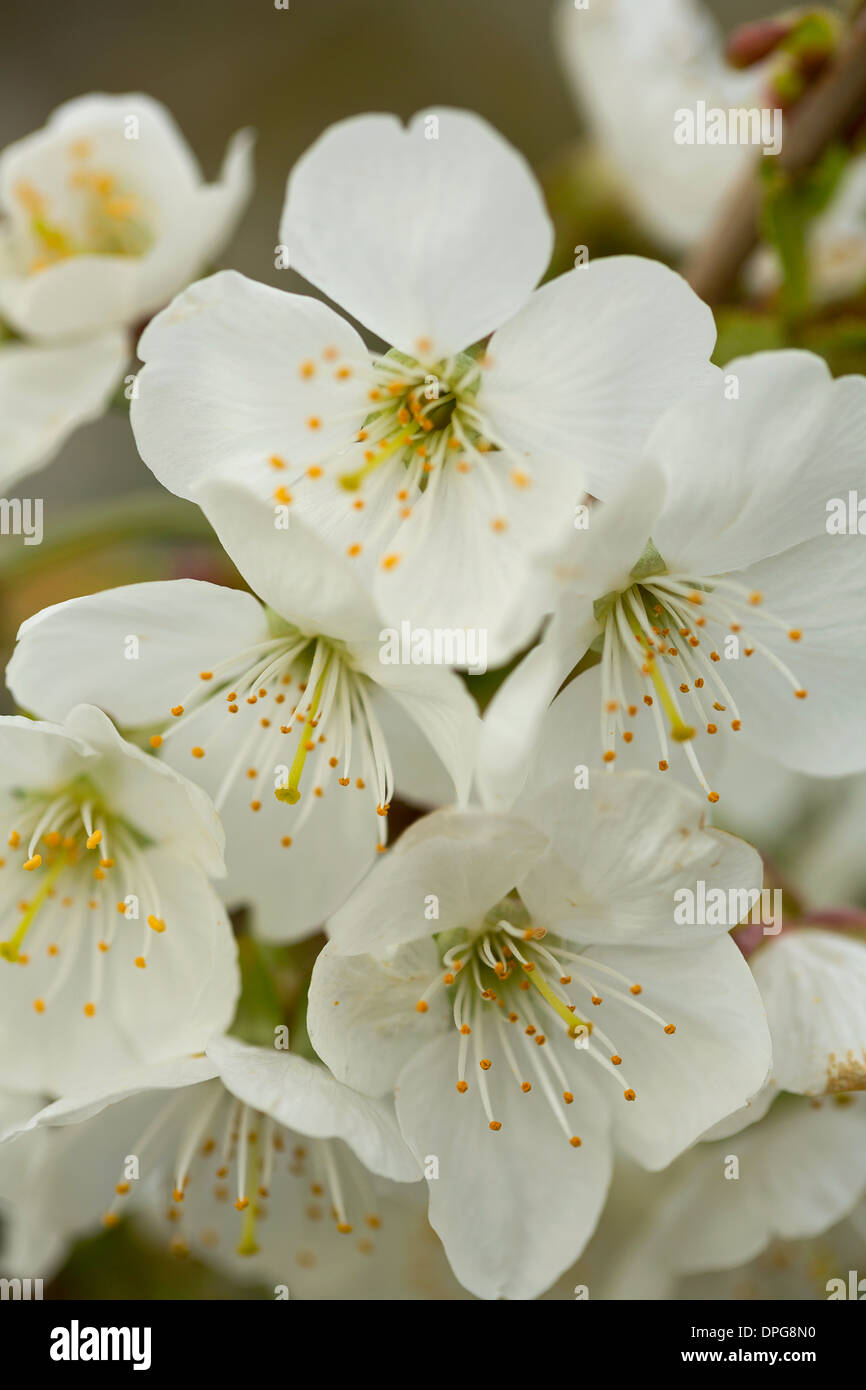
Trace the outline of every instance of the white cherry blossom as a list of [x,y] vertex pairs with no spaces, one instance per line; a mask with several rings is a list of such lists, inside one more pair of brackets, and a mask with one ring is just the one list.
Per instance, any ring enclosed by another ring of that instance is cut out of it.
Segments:
[[[834,534],[828,522],[830,503],[858,489],[866,440],[866,381],[858,375],[833,380],[823,360],[809,352],[765,352],[731,362],[720,377],[692,394],[664,416],[647,442],[644,464],[613,502],[590,513],[589,531],[553,560],[552,571],[561,590],[544,637],[498,691],[485,716],[487,791],[511,799],[530,770],[544,718],[572,729],[571,750],[577,762],[673,769],[697,781],[712,803],[720,798],[711,781],[715,749],[726,740],[741,739],[788,767],[826,777],[862,770],[866,757],[866,709],[862,700],[866,646],[862,595],[866,556],[862,535]],[[566,682],[582,658],[597,651],[599,663]]]
[[315,962],[307,1019],[313,1044],[338,1077],[372,1095],[396,1091],[398,1121],[413,1153],[438,1156],[438,1171],[430,1186],[430,1216],[460,1282],[480,1297],[534,1298],[573,1262],[592,1232],[604,1203],[615,1142],[647,1169],[661,1168],[760,1088],[769,1067],[769,1038],[757,990],[742,956],[723,928],[674,925],[674,888],[701,880],[722,887],[760,883],[761,865],[750,847],[706,826],[699,802],[686,790],[639,773],[611,778],[592,772],[589,789],[576,790],[570,780],[539,788],[510,813],[440,810],[413,825],[328,924],[331,941]]
[[65,103],[55,111],[44,128],[8,146],[0,156],[0,314],[18,334],[34,340],[59,341],[122,326],[131,327],[157,309],[205,267],[228,239],[251,191],[251,136],[241,131],[230,144],[218,182],[206,185],[194,158],[168,111],[159,103],[142,94],[91,94]]
[[139,1062],[199,1045],[231,1018],[238,987],[235,945],[226,916],[209,878],[223,873],[222,831],[211,803],[199,787],[122,740],[104,713],[82,704],[61,725],[8,716],[0,719],[0,796],[5,824],[0,872],[0,1037],[0,1080],[4,1088],[60,1094]]
[[[460,1290],[448,1278],[413,1191],[421,1170],[401,1139],[390,1103],[365,1097],[336,1081],[319,1062],[219,1035],[195,1056],[177,1055],[154,1065],[132,1068],[109,1084],[92,1084],[7,1127],[0,1160],[9,1166],[19,1149],[29,1155],[34,1139],[54,1141],[39,1184],[41,1214],[69,1237],[116,1225],[127,1213],[143,1216],[179,1257],[190,1254],[217,1265],[233,1277],[284,1284],[290,1298],[424,1297],[411,1289],[418,1263],[427,1260],[431,1282],[460,1297]],[[13,1202],[22,1190],[21,1180],[8,1186]]]
[[[161,482],[179,495],[195,498],[203,481],[225,474],[291,507],[369,575],[382,611],[427,627],[485,629],[492,663],[506,658],[531,636],[541,614],[526,567],[527,554],[562,534],[587,488],[602,496],[637,455],[649,426],[691,383],[707,375],[715,331],[711,315],[681,279],[659,264],[631,256],[592,261],[535,290],[549,259],[553,235],[540,192],[523,159],[480,118],[468,112],[444,110],[416,116],[406,129],[392,116],[366,115],[338,123],[315,143],[290,174],[279,238],[291,265],[391,348],[371,352],[351,324],[320,302],[223,273],[191,287],[151,323],[138,346],[145,364],[131,414],[139,451]],[[523,607],[503,629],[504,607],[519,595]]]
[[[398,765],[409,791],[432,763],[447,771],[458,800],[469,796],[479,722],[474,702],[457,676],[443,667],[384,663],[381,659],[381,619],[349,562],[294,519],[288,530],[275,528],[273,508],[239,487],[223,483],[208,488],[203,504],[229,554],[261,598],[198,581],[182,580],[130,586],[56,605],[24,624],[7,679],[21,706],[57,719],[82,697],[96,701],[126,728],[159,725],[149,742],[211,791],[230,832],[225,900],[234,906],[252,902],[259,932],[282,941],[304,935],[333,913],[387,842],[387,813],[396,786],[389,731],[396,728],[401,755]],[[124,659],[130,635],[138,644],[138,660]]]

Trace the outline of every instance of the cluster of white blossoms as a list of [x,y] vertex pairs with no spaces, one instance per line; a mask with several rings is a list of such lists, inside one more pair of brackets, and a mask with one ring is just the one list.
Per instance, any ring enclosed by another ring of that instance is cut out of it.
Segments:
[[[245,587],[181,578],[123,586],[52,605],[23,622],[6,680],[21,715],[0,717],[0,1202],[8,1226],[3,1271],[52,1272],[75,1237],[136,1211],[182,1253],[301,1298],[536,1298],[554,1290],[619,1200],[620,1170],[658,1173],[659,1193],[591,1296],[673,1296],[682,1277],[746,1267],[777,1238],[811,1240],[856,1218],[866,1179],[866,949],[862,919],[805,912],[761,925],[762,855],[726,827],[755,809],[750,773],[757,758],[813,780],[866,771],[866,541],[828,532],[826,502],[858,488],[866,452],[866,378],[832,376],[808,351],[769,351],[713,366],[714,316],[676,272],[636,255],[592,260],[542,284],[554,238],[541,193],[524,159],[477,115],[457,110],[353,117],[327,130],[290,172],[278,239],[284,262],[341,309],[225,271],[189,284],[224,241],[249,189],[249,138],[235,138],[218,185],[205,186],[167,115],[145,97],[93,97],[72,103],[0,159],[0,315],[16,338],[0,348],[0,476],[37,466],[73,424],[98,410],[123,368],[128,331],[145,323],[130,418],[140,456],[165,488],[199,506]],[[386,633],[479,634],[502,679],[484,714],[462,666],[383,659]],[[233,927],[292,953],[294,989],[249,992]],[[726,1181],[732,1152],[744,1180]]]

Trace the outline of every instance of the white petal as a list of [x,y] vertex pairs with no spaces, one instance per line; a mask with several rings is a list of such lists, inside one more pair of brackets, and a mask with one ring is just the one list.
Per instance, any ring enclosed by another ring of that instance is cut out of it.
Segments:
[[484,714],[479,752],[478,783],[482,798],[488,806],[507,809],[516,803],[534,767],[538,743],[551,702],[598,630],[590,604],[586,603],[579,611],[571,610],[566,621],[561,610],[555,614],[537,645],[533,647],[498,689]]
[[752,968],[766,1008],[775,1050],[774,1077],[780,1088],[810,1095],[866,1089],[866,944],[833,931],[799,928],[784,932],[775,940],[769,939],[751,960]]
[[695,384],[719,373],[708,362],[715,338],[713,316],[682,278],[659,263],[625,255],[596,260],[563,275],[537,290],[523,310],[493,336],[489,345],[491,364],[482,384],[477,404],[494,426],[495,436],[529,457],[570,459],[587,492],[605,499],[639,462],[646,436],[661,414]]
[[[141,1065],[200,1050],[214,1033],[227,1027],[233,1015],[239,987],[234,938],[219,899],[199,868],[158,848],[144,852],[144,864],[159,893],[158,908],[149,891],[149,881],[131,874],[118,881],[118,896],[132,893],[140,900],[138,920],[118,920],[113,901],[106,900],[105,910],[114,920],[93,913],[93,923],[77,918],[66,923],[59,901],[40,910],[40,941],[26,968],[4,962],[0,980],[4,1026],[16,1037],[15,1049],[4,1049],[0,1064],[0,1085],[30,1086],[52,1094],[71,1095],[91,1086],[95,1076],[105,1083]],[[50,999],[50,986],[69,952],[75,952],[75,961],[58,994]],[[92,1002],[96,961],[104,969],[94,1016],[84,1016],[84,1004]],[[145,922],[150,912],[164,917],[166,929],[157,935]],[[108,953],[100,960],[97,942],[113,929],[115,934]],[[48,959],[44,946],[59,941],[60,957]],[[36,1013],[32,1003],[49,995],[44,1012]],[[134,961],[146,951],[147,965],[138,969]]]
[[[748,590],[757,589],[764,597],[753,619],[744,618],[742,647],[753,635],[790,669],[792,681],[779,673],[759,649],[751,658],[727,661],[724,675],[742,715],[742,737],[787,766],[816,776],[840,776],[866,767],[866,716],[862,695],[866,664],[866,613],[863,605],[864,561],[861,537],[822,534],[732,576]],[[802,632],[800,641],[790,641],[788,630]],[[807,690],[807,698],[795,698],[795,686]],[[762,621],[764,611],[782,626]]]
[[0,786],[7,801],[9,792],[50,790],[81,773],[84,760],[95,766],[98,757],[91,746],[74,732],[54,724],[28,719],[21,716],[5,716],[0,719]]
[[402,1067],[409,1061],[419,1047],[449,1026],[450,1012],[446,991],[440,988],[431,997],[427,1010],[419,1013],[416,1005],[441,971],[438,955],[431,939],[404,946],[384,961],[368,955],[345,956],[330,942],[317,957],[309,990],[307,1024],[314,1048],[341,1081],[367,1094],[380,1095],[392,1090]]
[[475,763],[480,726],[477,706],[458,675],[436,666],[384,665],[378,662],[369,672],[384,688],[384,697],[377,706],[380,712],[385,739],[389,740],[389,708],[394,703],[412,720],[423,740],[433,749],[451,778],[459,803],[467,802]]
[[223,860],[224,834],[212,801],[200,788],[167,765],[124,740],[104,713],[93,705],[78,705],[69,715],[65,727],[83,739],[102,756],[93,766],[91,775],[113,813],[124,815],[128,822],[154,843],[169,847],[195,861],[213,878],[225,873]]
[[[295,467],[321,463],[353,440],[367,413],[368,357],[361,338],[344,320],[316,300],[275,290],[227,270],[191,286],[150,322],[137,347],[145,366],[138,379],[138,393],[131,403],[131,420],[140,454],[162,484],[181,496],[192,496],[198,484],[226,475],[269,495],[275,486],[293,478]],[[345,379],[335,374],[348,365],[351,375]],[[275,471],[271,458],[287,466]]]
[[129,888],[140,895],[142,923],[122,922],[109,956],[110,968],[105,977],[106,1007],[114,1013],[118,1029],[127,1034],[134,1054],[144,1060],[197,1051],[215,1034],[224,1031],[232,1021],[239,992],[236,943],[226,914],[214,888],[197,868],[175,853],[162,849],[146,850],[144,860],[159,893],[160,914],[167,926],[149,945],[146,969],[135,968],[133,962],[140,949],[148,907],[144,889],[130,879]]
[[[601,665],[596,663],[564,686],[544,715],[532,753],[533,782],[539,786],[563,776],[565,768],[584,774],[599,766],[604,748],[601,738],[602,690]],[[659,786],[675,780],[693,794],[701,794],[701,789],[683,750],[686,746],[669,738],[665,757],[669,764],[668,772],[659,772],[661,749],[652,713],[643,703],[644,685],[640,685],[625,671],[624,678],[626,699],[634,698],[635,718],[629,721],[633,742],[619,741],[616,746],[616,774],[608,766],[604,770],[611,776],[627,771],[650,773]],[[708,735],[698,726],[692,745],[710,786],[715,786],[715,773],[729,743],[724,727],[718,737]]]
[[475,1084],[462,1096],[455,1088],[457,1043],[448,1036],[421,1049],[400,1076],[396,1112],[405,1137],[419,1160],[432,1153],[438,1160],[438,1177],[430,1181],[430,1222],[441,1238],[457,1278],[480,1298],[532,1299],[545,1290],[578,1256],[595,1227],[603,1205],[610,1176],[611,1153],[603,1104],[592,1087],[582,1083],[574,1092],[574,1125],[583,1145],[573,1148],[557,1123],[540,1087],[524,1094],[508,1072],[492,1090],[495,1113],[503,1128],[491,1132]]
[[112,332],[74,344],[50,347],[16,343],[0,345],[0,483],[5,489],[51,459],[75,428],[103,414],[129,355],[123,334]]
[[305,634],[326,636],[347,641],[372,639],[379,628],[378,616],[368,593],[359,584],[350,562],[294,517],[288,529],[277,529],[273,509],[237,485],[216,482],[199,490],[198,499],[225,549],[249,584],[275,611]]
[[227,1036],[213,1041],[208,1048],[208,1057],[218,1065],[222,1081],[235,1096],[293,1130],[315,1138],[342,1138],[372,1172],[396,1181],[416,1181],[421,1173],[402,1140],[390,1107],[342,1085],[324,1067],[298,1056],[247,1045]]
[[52,605],[24,622],[18,632],[17,645],[7,669],[7,682],[19,705],[50,718],[63,719],[75,704],[91,700],[127,728],[165,721],[169,710],[200,682],[200,674],[270,636],[267,620],[260,604],[247,593],[196,580],[184,579],[123,586]]
[[[538,781],[541,744],[550,738],[545,715],[558,691],[600,631],[594,615],[594,601],[632,584],[631,572],[646,547],[662,504],[664,488],[660,471],[651,465],[626,478],[606,503],[594,503],[589,512],[587,530],[572,527],[568,542],[538,563],[550,572],[556,595],[553,615],[538,645],[532,649],[500,687],[485,712],[478,775],[482,795],[498,806],[513,804],[531,769]],[[593,750],[592,762],[600,755]]]
[[329,934],[345,954],[384,954],[405,943],[478,920],[516,885],[545,847],[544,838],[521,821],[478,811],[441,810],[413,823],[328,925]]
[[[760,1123],[720,1144],[701,1146],[687,1159],[668,1211],[663,1213],[667,1249],[680,1273],[732,1268],[747,1262],[776,1239],[791,1240],[812,1237],[828,1229],[852,1210],[866,1186],[866,1107],[860,1099],[842,1106],[826,1100],[816,1108],[807,1102],[783,1101]],[[738,1178],[726,1179],[730,1155],[738,1159]]]
[[295,166],[290,176],[279,234],[295,269],[388,343],[429,362],[466,348],[489,333],[519,308],[544,272],[552,247],[552,231],[537,184],[524,159],[483,120],[471,112],[439,108],[435,113],[415,115],[407,129],[393,116],[367,115],[343,121],[329,128]]
[[387,736],[388,752],[394,774],[396,793],[402,799],[427,810],[452,804],[455,797],[455,783],[446,771],[445,766],[426,737],[418,739],[419,727],[402,706],[391,699],[388,693],[376,690],[372,695],[373,703]]
[[642,985],[641,1000],[677,1030],[666,1036],[661,1025],[608,994],[598,1011],[598,1023],[612,1038],[622,1058],[621,1083],[635,1090],[636,1100],[626,1101],[614,1078],[604,1077],[617,1135],[625,1150],[645,1168],[662,1169],[717,1121],[740,1107],[764,1084],[771,1062],[770,1038],[760,996],[745,960],[732,940],[726,937],[696,947],[659,950],[642,947],[592,948],[585,957],[589,971],[593,959],[611,965]]
[[[382,612],[397,626],[404,621],[440,633],[467,630],[467,652],[481,652],[485,668],[502,665],[534,636],[546,610],[525,601],[532,578],[526,561],[531,546],[538,547],[551,530],[559,531],[566,508],[539,483],[533,489],[538,507],[526,515],[520,490],[506,486],[492,488],[490,475],[475,467],[465,475],[446,462],[440,479],[414,503],[411,515],[388,540],[388,565],[380,563],[375,573],[374,592]],[[544,511],[544,524],[535,525],[537,509]],[[506,628],[502,622],[505,612],[512,617]],[[570,492],[580,496],[580,486],[573,484]]]
[[[251,913],[251,931],[266,940],[287,942],[300,939],[317,929],[339,908],[376,859],[379,819],[370,799],[353,785],[341,789],[333,780],[299,829],[306,793],[297,807],[278,802],[273,794],[278,764],[285,755],[282,748],[274,750],[274,773],[265,783],[258,812],[251,809],[252,784],[241,774],[234,782],[219,810],[226,837],[226,876],[216,886],[229,909],[247,908]],[[237,729],[216,700],[185,726],[184,737],[165,741],[160,756],[179,772],[185,773],[215,797],[238,751]],[[196,745],[205,749],[204,759],[193,758],[189,750]],[[363,769],[353,760],[351,777],[360,776]]]
[[[866,450],[866,380],[856,375],[833,380],[822,357],[799,351],[764,352],[730,362],[721,374],[682,402],[660,421],[646,449],[668,476],[666,506],[654,529],[653,540],[670,570],[701,577],[739,569],[826,532],[828,498],[846,495],[863,480],[858,461]],[[737,381],[738,397],[728,399],[730,379]]]
[[219,254],[234,232],[236,226],[252,195],[254,183],[253,154],[255,136],[253,130],[245,129],[236,132],[229,141],[217,182],[199,188],[196,197],[196,212],[200,220],[201,234],[206,238],[198,253],[198,267],[203,268]]
[[105,1107],[146,1091],[157,1089],[177,1089],[213,1078],[218,1074],[218,1067],[203,1053],[193,1056],[179,1056],[152,1063],[130,1067],[126,1073],[85,1085],[46,1106],[19,1128],[22,1133],[37,1127],[60,1125],[82,1121],[100,1113]]
[[536,920],[580,942],[617,943],[653,940],[653,945],[683,945],[724,934],[741,919],[738,914],[718,925],[678,922],[675,914],[681,901],[686,909],[690,900],[677,896],[686,889],[695,899],[700,882],[708,893],[754,893],[762,887],[763,869],[759,854],[743,841],[706,825],[705,807],[693,793],[656,775],[640,772],[612,774],[592,769],[589,788],[576,788],[568,776],[522,800],[521,813],[548,837],[550,848],[520,883],[520,893]]

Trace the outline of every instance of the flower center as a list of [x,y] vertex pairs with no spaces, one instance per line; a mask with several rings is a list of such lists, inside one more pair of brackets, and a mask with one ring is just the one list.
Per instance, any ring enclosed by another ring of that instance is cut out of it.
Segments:
[[723,656],[750,658],[757,654],[770,664],[799,700],[808,695],[793,672],[758,635],[759,630],[783,630],[791,642],[801,641],[801,631],[763,609],[763,595],[729,579],[699,579],[663,572],[645,578],[624,591],[606,596],[595,604],[596,617],[601,624],[601,734],[605,761],[611,770],[616,757],[616,739],[631,743],[636,731],[630,725],[644,705],[652,715],[659,748],[659,771],[669,770],[669,739],[682,747],[694,774],[710,801],[718,802],[719,794],[711,789],[692,744],[700,730],[711,736],[720,732],[719,714],[725,715],[732,732],[742,729],[741,713],[720,671]]
[[[266,782],[275,779],[274,796],[291,807],[304,800],[292,827],[296,835],[333,780],[343,789],[352,785],[352,763],[360,772],[353,783],[371,798],[379,817],[378,844],[383,850],[386,842],[386,819],[393,792],[393,776],[386,741],[371,699],[371,681],[353,667],[342,643],[291,632],[237,654],[212,670],[200,672],[199,684],[171,709],[175,723],[163,734],[150,737],[154,749],[173,737],[211,701],[225,699],[225,718],[218,727],[217,737],[230,730],[237,746],[214,800],[219,810],[242,775],[252,783],[251,811],[260,811]],[[191,747],[191,756],[202,759],[207,751],[201,744]],[[289,849],[293,839],[286,834],[280,844]],[[312,794],[302,797],[302,780],[306,789],[312,782]],[[241,721],[239,737],[233,720]]]
[[357,491],[365,480],[392,459],[401,463],[406,471],[405,484],[408,496],[413,490],[426,490],[437,467],[444,463],[450,450],[461,455],[458,467],[466,465],[466,455],[483,455],[492,445],[480,436],[481,419],[472,402],[481,382],[481,365],[475,357],[460,353],[429,368],[393,349],[385,357],[374,360],[369,398],[372,408],[357,439],[365,446],[361,465],[340,475],[340,484],[348,491]]
[[32,1006],[41,1015],[62,990],[73,971],[79,950],[93,947],[89,998],[83,1005],[84,1016],[93,1017],[102,991],[105,955],[111,950],[120,919],[137,920],[141,911],[150,908],[142,925],[143,937],[135,966],[146,969],[152,934],[165,932],[158,890],[142,853],[146,840],[122,819],[112,816],[86,778],[80,778],[52,796],[22,792],[20,813],[6,840],[14,858],[0,860],[0,869],[21,878],[21,895],[7,912],[15,924],[7,937],[0,942],[0,958],[16,965],[29,965],[32,957],[21,948],[44,950],[49,961],[56,962],[47,988]]
[[[319,1224],[330,1212],[337,1234],[351,1235],[359,1225],[368,1230],[356,1242],[362,1254],[373,1253],[373,1234],[381,1225],[372,1188],[360,1163],[339,1140],[309,1139],[291,1132],[267,1115],[236,1099],[217,1079],[195,1087],[198,1094],[191,1107],[188,1089],[182,1088],[165,1103],[132,1147],[140,1168],[159,1146],[167,1127],[179,1134],[173,1149],[172,1186],[166,1214],[174,1229],[172,1248],[177,1255],[186,1255],[195,1239],[206,1248],[219,1242],[219,1232],[209,1226],[197,1234],[191,1233],[190,1194],[196,1219],[206,1217],[206,1210],[196,1198],[209,1188],[212,1201],[221,1205],[231,1201],[238,1214],[237,1254],[250,1257],[259,1252],[259,1225],[268,1219],[267,1202],[276,1183],[289,1184],[292,1200],[302,1207],[307,1221]],[[123,1202],[133,1189],[125,1170],[102,1222],[113,1227],[121,1218]],[[300,1264],[314,1262],[316,1256],[302,1250],[297,1253]],[[180,1112],[190,1109],[189,1119],[176,1130]]]
[[[569,1039],[578,1057],[582,1051],[623,1086],[624,1099],[634,1101],[637,1094],[620,1071],[623,1060],[614,1042],[597,1021],[581,1015],[602,1006],[606,998],[614,999],[652,1019],[669,1036],[677,1030],[637,998],[642,994],[642,986],[534,924],[518,896],[513,893],[489,912],[480,928],[456,931],[459,941],[441,941],[444,972],[436,977],[415,1006],[420,1013],[427,1012],[430,1000],[441,988],[448,991],[452,1004],[454,1025],[459,1036],[456,1089],[463,1095],[470,1089],[466,1075],[471,1045],[482,1105],[491,1131],[499,1132],[488,1078],[495,1066],[490,1052],[499,1049],[513,1080],[524,1095],[533,1089],[529,1076],[534,1075],[558,1123],[573,1148],[582,1146],[568,1121],[568,1108],[575,1099],[561,1055],[562,1035]],[[556,1045],[551,1046],[545,1028],[551,1029]],[[485,1038],[493,1038],[493,1048],[487,1046]]]
[[77,141],[69,147],[68,156],[71,165],[64,190],[53,199],[30,182],[21,181],[15,189],[16,199],[27,215],[28,273],[34,274],[71,257],[92,254],[132,257],[142,257],[151,247],[154,237],[142,200],[124,186],[112,172],[92,167],[89,141]]

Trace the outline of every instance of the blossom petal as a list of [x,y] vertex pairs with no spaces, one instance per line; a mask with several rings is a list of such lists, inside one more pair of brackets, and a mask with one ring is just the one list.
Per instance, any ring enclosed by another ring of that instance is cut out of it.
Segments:
[[[376,859],[379,819],[371,801],[354,786],[342,788],[332,782],[307,817],[304,813],[304,799],[295,807],[276,801],[271,778],[266,781],[259,809],[252,811],[251,782],[235,780],[219,806],[226,839],[226,875],[216,886],[229,909],[247,908],[251,914],[251,930],[262,939],[284,942],[299,940],[321,926],[343,903]],[[231,719],[216,701],[196,713],[185,727],[185,740],[167,739],[159,756],[179,774],[186,773],[210,795],[217,796],[238,752],[238,741]],[[191,758],[190,746],[204,747],[205,758]],[[274,755],[274,779],[278,774],[278,761],[285,756],[281,748]],[[353,777],[361,768],[353,763]]]
[[545,847],[545,838],[521,821],[474,810],[459,811],[448,809],[437,811],[412,824],[339,912],[328,922],[328,932],[345,954],[386,954],[399,945],[430,935],[432,920],[439,933],[484,917],[485,913],[514,887]]
[[54,724],[18,716],[3,716],[0,720],[0,785],[4,800],[22,790],[50,790],[80,773],[84,760],[96,762],[95,750],[83,739],[68,729]]
[[[680,946],[725,933],[741,919],[728,920],[730,890],[735,891],[738,914],[762,885],[763,871],[759,854],[742,840],[707,826],[705,808],[693,793],[657,775],[639,772],[613,774],[592,770],[589,788],[576,788],[569,776],[523,800],[521,811],[528,821],[547,835],[550,847],[519,883],[521,895],[537,921],[579,942],[618,943],[652,940],[655,945]],[[690,893],[698,916],[695,895],[700,881],[709,895],[719,890],[726,895],[724,921],[716,925],[687,921]]]
[[752,959],[752,969],[766,1007],[775,1050],[774,1078],[780,1088],[809,1095],[866,1090],[866,944],[831,931],[799,928],[783,932],[777,939],[767,941]]
[[647,434],[663,412],[699,381],[719,374],[708,362],[716,334],[712,314],[678,275],[656,262],[632,256],[603,258],[564,274],[535,292],[527,306],[492,337],[488,350],[491,361],[479,393],[478,407],[492,424],[494,437],[527,455],[571,460],[587,491],[605,499],[639,462]]
[[85,740],[101,757],[91,770],[92,780],[105,795],[114,812],[125,816],[128,822],[155,844],[168,844],[201,865],[211,877],[224,875],[224,834],[212,801],[200,788],[167,765],[124,740],[102,710],[90,705],[78,705],[69,715],[65,727]]
[[162,484],[179,495],[191,498],[199,484],[226,475],[269,496],[275,484],[291,480],[297,468],[319,463],[353,441],[367,410],[367,352],[358,334],[328,307],[310,298],[285,293],[226,270],[193,285],[150,322],[138,345],[144,364],[131,405],[131,420],[140,454]]
[[[677,1188],[660,1213],[664,1252],[680,1274],[734,1268],[751,1260],[775,1239],[792,1240],[812,1237],[825,1231],[849,1213],[861,1197],[866,1180],[866,1106],[859,1097],[843,1107],[826,1099],[820,1106],[798,1101],[782,1101],[758,1124],[720,1144],[698,1146],[677,1171]],[[732,1156],[738,1160],[737,1180],[725,1180]]]
[[[864,558],[862,537],[821,535],[733,575],[746,589],[764,596],[753,617],[744,617],[739,659],[725,662],[725,678],[742,716],[742,737],[794,770],[820,776],[838,776],[862,770],[866,764],[866,711],[862,697],[866,665],[866,611],[863,604]],[[742,658],[753,637],[772,654],[768,657],[760,648],[748,659]],[[807,697],[795,697],[795,689],[807,690]],[[792,642],[789,631],[800,632],[802,637]],[[787,668],[789,676],[780,671],[773,660]]]
[[525,1095],[510,1077],[492,1091],[501,1131],[491,1132],[475,1085],[463,1096],[455,1090],[456,1042],[453,1036],[434,1040],[416,1054],[401,1074],[397,1094],[397,1114],[403,1133],[419,1161],[432,1154],[438,1159],[438,1177],[430,1182],[430,1222],[442,1240],[457,1279],[480,1298],[532,1299],[545,1290],[578,1256],[595,1227],[603,1205],[610,1176],[611,1152],[604,1109],[593,1087],[581,1082],[572,1107],[581,1147],[571,1147],[539,1088]]
[[220,1076],[227,1088],[242,1101],[271,1116],[290,1129],[315,1138],[342,1138],[371,1171],[395,1181],[417,1181],[421,1172],[401,1138],[390,1106],[362,1095],[337,1081],[324,1067],[299,1056],[245,1044],[231,1037],[221,1037],[208,1044],[207,1055],[219,1068]]
[[209,670],[271,635],[262,606],[249,594],[202,581],[182,579],[124,586],[51,605],[24,622],[17,635],[17,645],[7,669],[7,683],[19,705],[52,719],[63,719],[75,704],[90,700],[127,728],[165,721],[170,708],[199,683],[201,670]]
[[385,738],[389,738],[389,713],[394,704],[411,719],[446,769],[456,790],[456,799],[464,804],[468,799],[480,730],[480,721],[475,703],[462,681],[454,672],[436,666],[382,665],[378,660],[371,673],[384,687],[377,707],[382,715]]
[[74,429],[102,415],[118,382],[129,354],[123,334],[111,332],[78,343],[50,347],[19,343],[0,345],[0,483],[5,489],[51,459]]
[[621,1086],[634,1088],[636,1100],[626,1101],[611,1078],[607,1088],[619,1142],[642,1166],[653,1170],[663,1168],[713,1124],[741,1106],[762,1087],[771,1063],[770,1037],[758,989],[738,948],[726,935],[695,947],[656,949],[639,946],[593,948],[583,957],[590,972],[593,959],[620,971],[642,986],[641,999],[677,1031],[666,1036],[662,1025],[609,993],[599,1009],[599,1023],[613,1040],[622,1059]]
[[108,1079],[102,1077],[97,1084],[81,1085],[76,1090],[48,1104],[16,1129],[22,1133],[38,1127],[61,1125],[82,1121],[100,1113],[108,1106],[144,1092],[157,1089],[178,1089],[218,1076],[218,1067],[202,1052],[193,1056],[181,1055],[145,1064],[138,1064]]
[[[701,578],[743,568],[819,535],[826,540],[827,501],[834,496],[845,497],[863,481],[861,460],[866,449],[866,379],[852,375],[833,380],[823,359],[812,353],[790,350],[759,353],[730,362],[723,372],[676,406],[660,421],[647,445],[647,453],[664,471],[669,484],[665,508],[654,529],[653,539],[669,570]],[[732,397],[727,383],[736,381],[738,394]]]
[[288,530],[275,527],[273,510],[237,484],[215,483],[201,489],[198,499],[227,552],[251,587],[280,615],[305,634],[322,635],[347,641],[371,639],[379,627],[378,616],[369,595],[359,584],[350,562],[300,522],[293,519]]
[[317,957],[309,992],[307,1022],[313,1047],[340,1080],[367,1094],[381,1095],[392,1090],[400,1072],[419,1047],[449,1025],[450,1011],[444,989],[436,991],[422,1012],[416,1006],[442,970],[432,940],[422,940],[402,947],[385,960],[366,955],[344,955],[330,942]]
[[472,345],[512,315],[523,303],[545,270],[552,248],[552,230],[537,183],[524,159],[477,114],[440,108],[434,113],[418,113],[405,129],[394,116],[376,114],[350,118],[329,128],[296,164],[289,179],[279,234],[296,270],[388,343],[431,362]]
[[[404,621],[439,632],[467,631],[467,643],[484,652],[485,665],[501,666],[534,636],[545,613],[544,606],[532,603],[532,576],[527,559],[531,545],[538,546],[542,535],[561,530],[561,516],[568,512],[540,485],[532,489],[545,514],[542,526],[534,525],[539,507],[525,515],[521,494],[504,486],[493,492],[488,475],[474,470],[464,475],[449,462],[442,465],[442,477],[413,505],[412,512],[390,539],[388,553],[382,556],[374,577],[374,593],[383,612],[396,624]],[[511,615],[507,627],[503,625],[503,613]]]
[[[135,895],[137,918],[126,922],[107,903],[100,923],[68,917],[75,910],[53,903],[42,908],[40,924],[46,940],[61,943],[58,960],[36,951],[25,968],[3,962],[0,977],[4,1024],[16,1038],[15,1050],[5,1049],[0,1061],[0,1086],[26,1086],[52,1094],[69,1095],[90,1087],[94,1075],[105,1079],[120,1076],[144,1063],[201,1049],[214,1033],[227,1027],[233,1015],[239,986],[234,938],[220,901],[199,868],[163,849],[144,850],[141,862],[148,877],[124,876],[117,893]],[[68,951],[76,956],[59,993],[52,999],[49,992],[56,973],[64,968]],[[94,1016],[85,1016],[84,1005],[92,1001],[98,969],[103,971]],[[97,945],[99,931],[116,934],[108,952],[101,958]],[[156,934],[144,919],[153,912],[165,921],[165,930]],[[34,1010],[35,998],[49,1000],[41,1012]],[[158,885],[158,909],[149,884]],[[145,968],[136,968],[135,958],[146,959]]]

